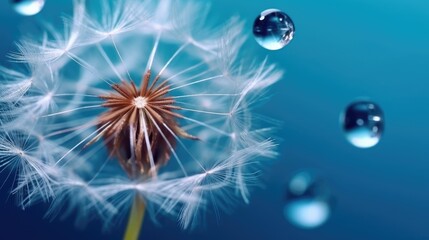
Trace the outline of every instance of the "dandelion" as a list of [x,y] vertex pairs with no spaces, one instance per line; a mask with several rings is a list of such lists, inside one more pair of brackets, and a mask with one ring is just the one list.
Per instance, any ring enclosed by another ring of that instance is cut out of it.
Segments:
[[238,199],[249,202],[249,187],[258,183],[259,167],[262,160],[276,157],[275,142],[271,139],[272,127],[260,127],[268,119],[251,111],[260,103],[268,87],[280,79],[283,73],[265,60],[245,61],[242,49],[247,36],[242,33],[243,23],[236,18],[220,25],[208,25],[207,5],[177,1],[103,1],[93,2],[75,1],[73,17],[64,19],[65,24],[60,31],[48,24],[40,38],[25,39],[18,43],[18,52],[10,55],[17,65],[15,69],[0,68],[2,94],[1,101],[0,170],[17,171],[18,178],[12,192],[17,193],[22,207],[27,207],[40,201],[50,202],[49,216],[65,217],[70,213],[79,213],[79,223],[83,223],[98,215],[108,227],[132,202],[125,239],[137,239],[145,212],[154,220],[164,215],[178,218],[183,228],[193,227],[203,221],[204,212],[230,208]]

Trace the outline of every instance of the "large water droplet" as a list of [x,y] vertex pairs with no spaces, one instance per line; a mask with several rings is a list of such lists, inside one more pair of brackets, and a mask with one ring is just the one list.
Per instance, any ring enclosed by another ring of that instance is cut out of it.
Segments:
[[293,38],[295,30],[294,24],[291,18],[285,13],[279,10],[275,9],[269,9],[264,11],[255,19],[253,27],[253,33],[257,42],[263,47],[270,50],[277,50],[282,48],[288,44]]
[[384,118],[383,113],[380,107],[376,104],[372,102],[368,101],[360,101],[352,103],[348,106],[343,116],[343,128],[345,132],[347,140],[352,144],[357,147],[362,148],[367,148],[372,147],[378,143],[380,139],[384,129]]
[[45,0],[11,0],[14,10],[20,14],[27,16],[35,15],[41,11],[45,3]]
[[295,174],[289,182],[286,197],[286,203],[284,207],[284,215],[289,222],[298,227],[303,228],[314,228],[321,225],[327,221],[331,213],[331,208],[332,200],[329,189],[321,181],[316,179],[313,175],[308,172],[303,171]]

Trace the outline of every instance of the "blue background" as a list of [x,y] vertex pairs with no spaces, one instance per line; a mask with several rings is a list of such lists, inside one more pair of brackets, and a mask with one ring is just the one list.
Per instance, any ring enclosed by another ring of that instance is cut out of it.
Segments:
[[[283,125],[279,134],[281,156],[263,173],[265,187],[254,190],[250,204],[238,206],[231,214],[221,214],[217,221],[214,215],[209,216],[205,227],[192,231],[182,231],[174,220],[162,220],[162,226],[156,226],[150,221],[144,222],[141,239],[365,239],[429,239],[429,150],[428,146],[429,94],[429,2],[425,0],[339,0],[241,1],[213,0],[211,16],[215,19],[228,18],[235,14],[246,20],[246,27],[250,36],[254,19],[263,9],[278,8],[288,13],[295,22],[296,34],[291,44],[278,51],[269,51],[262,48],[250,37],[247,43],[259,59],[268,55],[270,62],[277,63],[286,70],[285,77],[277,84],[272,92],[273,96],[261,112],[282,121]],[[120,239],[126,223],[113,227],[108,234],[100,234],[100,224],[96,222],[81,230],[74,228],[73,219],[51,221],[42,218],[47,206],[39,206],[23,211],[15,206],[13,197],[8,198],[8,182],[0,194],[0,239],[22,238],[45,239]],[[316,171],[329,186],[335,197],[335,203],[330,219],[319,228],[307,230],[295,228],[283,218],[284,197],[286,184],[292,175],[301,169]],[[357,149],[345,140],[339,121],[340,114],[349,103],[362,97],[370,98],[384,109],[386,123],[385,132],[379,144],[372,149]],[[0,51],[1,63],[7,65],[6,54],[14,49],[13,42],[39,21],[59,21],[58,13],[71,11],[71,1],[48,0],[44,9],[38,16],[26,17],[16,14],[6,0],[0,2]]]

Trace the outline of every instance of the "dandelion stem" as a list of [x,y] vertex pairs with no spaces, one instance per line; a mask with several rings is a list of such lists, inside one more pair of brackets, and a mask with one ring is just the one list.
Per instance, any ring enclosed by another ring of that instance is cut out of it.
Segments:
[[124,236],[124,240],[137,240],[139,236],[140,231],[144,217],[145,209],[145,205],[143,199],[137,194],[136,194],[130,214],[128,222],[126,231]]

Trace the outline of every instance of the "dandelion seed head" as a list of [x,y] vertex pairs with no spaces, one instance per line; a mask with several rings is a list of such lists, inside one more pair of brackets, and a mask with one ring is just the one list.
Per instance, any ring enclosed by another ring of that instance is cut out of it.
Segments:
[[[65,18],[63,28],[58,29],[48,24],[43,27],[47,30],[38,37],[23,39],[17,46],[17,52],[10,55],[19,67],[12,69],[0,68],[1,86],[0,103],[6,106],[0,115],[3,134],[0,140],[0,169],[15,169],[19,176],[16,191],[23,206],[28,206],[41,200],[52,203],[47,215],[52,217],[79,212],[78,222],[85,222],[98,215],[108,226],[127,208],[135,195],[143,198],[150,216],[154,220],[164,215],[178,218],[184,228],[193,227],[204,218],[205,212],[227,210],[240,199],[246,203],[250,201],[250,187],[258,183],[257,177],[263,160],[276,157],[276,145],[272,138],[272,123],[264,116],[260,116],[253,111],[261,101],[268,88],[282,77],[282,71],[265,59],[248,62],[241,53],[247,37],[243,32],[244,23],[235,16],[225,23],[213,24],[208,17],[209,7],[204,3],[191,3],[183,1],[115,1],[87,2],[76,0],[72,17]],[[35,143],[30,149],[24,145],[26,137]]]

